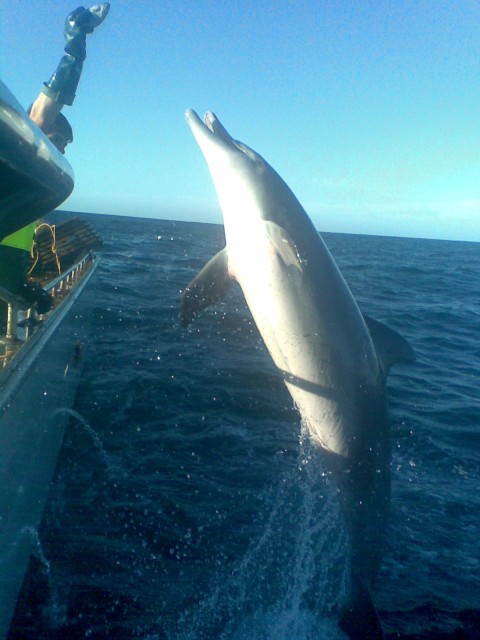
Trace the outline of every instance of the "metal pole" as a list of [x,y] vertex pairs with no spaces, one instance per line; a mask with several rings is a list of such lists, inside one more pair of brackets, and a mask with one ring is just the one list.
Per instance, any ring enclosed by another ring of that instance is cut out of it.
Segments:
[[8,304],[6,336],[6,341],[16,341],[17,337],[18,308],[12,304]]

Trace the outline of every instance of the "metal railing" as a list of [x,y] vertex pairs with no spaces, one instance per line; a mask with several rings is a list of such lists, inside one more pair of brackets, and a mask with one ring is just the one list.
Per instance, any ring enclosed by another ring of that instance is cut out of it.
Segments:
[[0,297],[7,305],[7,314],[4,334],[0,329],[0,368],[6,366],[18,350],[55,310],[66,296],[75,288],[77,284],[90,269],[93,261],[93,255],[90,253],[64,272],[47,283],[43,286],[44,290],[50,294],[53,300],[52,308],[44,314],[38,314],[34,305],[30,306],[26,301],[0,286]]

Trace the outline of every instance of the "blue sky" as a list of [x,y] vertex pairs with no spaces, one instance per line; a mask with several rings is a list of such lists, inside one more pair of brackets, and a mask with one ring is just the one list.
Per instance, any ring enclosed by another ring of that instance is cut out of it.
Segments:
[[[75,140],[66,152],[77,176],[75,190],[63,209],[188,220],[221,222],[221,215],[207,167],[184,119],[185,108],[214,111],[232,135],[262,154],[292,188],[320,230],[480,241],[480,0],[368,0],[242,1],[114,0],[107,21],[87,40],[88,55],[74,106],[63,111],[73,125]],[[54,70],[63,51],[63,20],[75,4],[61,0],[33,0],[1,4],[0,77],[26,107]]]

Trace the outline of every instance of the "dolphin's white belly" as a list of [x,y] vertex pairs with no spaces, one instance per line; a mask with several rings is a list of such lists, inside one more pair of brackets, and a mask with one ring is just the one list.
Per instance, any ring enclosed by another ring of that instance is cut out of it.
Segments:
[[227,237],[229,264],[244,293],[245,298],[268,350],[277,368],[281,371],[290,393],[313,437],[324,448],[343,456],[349,455],[349,442],[354,438],[358,423],[355,398],[365,365],[366,357],[375,358],[367,329],[361,336],[351,334],[350,325],[360,325],[360,333],[364,322],[355,317],[353,324],[339,314],[350,316],[358,313],[357,308],[350,308],[350,293],[345,301],[338,297],[333,301],[327,290],[322,298],[321,292],[308,291],[312,281],[306,272],[317,265],[285,263],[285,255],[280,255],[266,233],[251,234],[249,251],[237,244],[238,232]]

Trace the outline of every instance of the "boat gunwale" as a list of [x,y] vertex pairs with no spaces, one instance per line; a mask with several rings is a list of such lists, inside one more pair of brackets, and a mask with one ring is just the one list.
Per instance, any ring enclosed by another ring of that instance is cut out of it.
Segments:
[[[21,380],[25,372],[42,351],[45,345],[60,324],[95,272],[100,262],[100,255],[89,253],[43,288],[49,292],[57,285],[65,280],[83,266],[85,270],[79,279],[70,290],[65,291],[60,301],[46,316],[32,334],[24,340],[18,339],[23,343],[0,372],[0,411],[2,411]],[[8,347],[8,340],[4,339],[3,343]],[[89,266],[85,269],[87,262]]]

